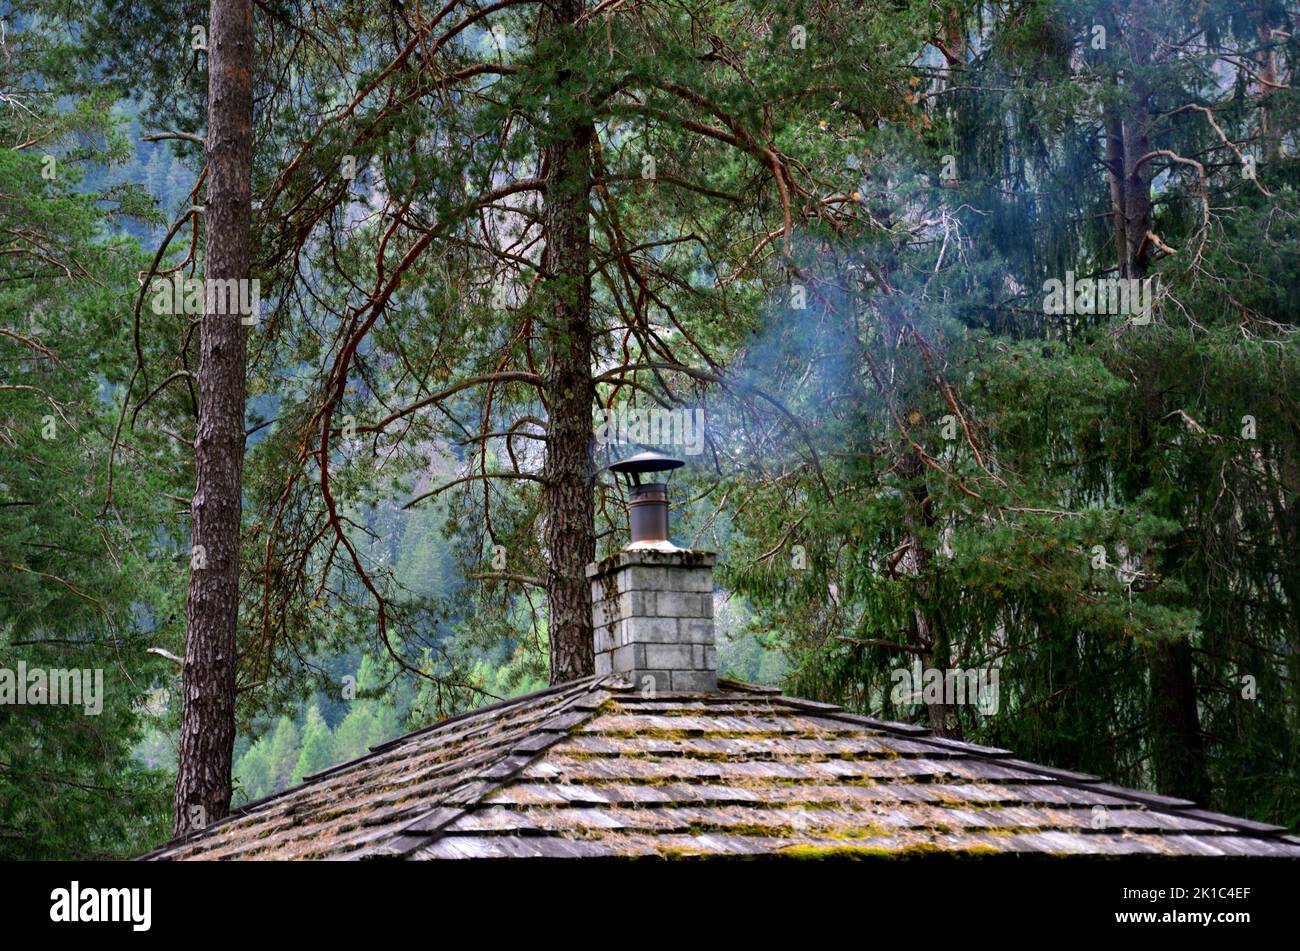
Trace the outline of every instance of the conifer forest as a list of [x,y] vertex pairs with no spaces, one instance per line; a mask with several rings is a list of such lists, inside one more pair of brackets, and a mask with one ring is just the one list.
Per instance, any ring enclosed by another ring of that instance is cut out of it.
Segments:
[[[475,710],[610,673],[587,567],[629,546],[633,487],[608,466],[643,450],[684,462],[667,480],[673,545],[717,554],[709,614],[719,681],[822,704],[1116,785],[1300,835],[1300,2],[1288,0],[0,0],[0,859],[91,861],[134,858],[202,831],[401,737]],[[674,730],[667,713],[643,739],[724,743],[707,728]],[[978,696],[953,695],[951,671],[979,683]]]

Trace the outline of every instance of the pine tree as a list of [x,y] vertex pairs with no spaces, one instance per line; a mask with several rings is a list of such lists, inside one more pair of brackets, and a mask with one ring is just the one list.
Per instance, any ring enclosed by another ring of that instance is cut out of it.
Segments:
[[312,705],[308,710],[302,736],[302,745],[300,754],[291,776],[291,783],[296,784],[302,782],[303,778],[327,768],[335,762],[332,733],[316,705]]
[[293,775],[301,754],[301,739],[297,724],[287,715],[282,715],[277,721],[267,751],[268,792],[277,792],[289,787],[293,781]]
[[237,642],[245,422],[246,316],[227,306],[216,307],[219,286],[227,282],[251,280],[251,188],[253,69],[253,0],[211,0],[208,30],[209,107],[206,139],[207,185],[204,209],[204,284],[206,292],[196,379],[199,399],[195,453],[196,486],[191,507],[191,558],[180,749],[174,812],[174,830],[179,836],[223,817],[229,810],[235,722]]
[[377,732],[374,726],[375,719],[373,708],[365,701],[357,701],[335,731],[333,751],[336,762],[346,762],[364,755],[371,744],[371,736]]
[[145,266],[141,249],[123,233],[128,220],[148,222],[147,202],[136,187],[106,187],[96,169],[127,160],[131,150],[113,110],[115,91],[81,83],[66,69],[71,31],[59,11],[38,20],[24,4],[6,16],[0,65],[0,357],[0,666],[13,678],[23,664],[30,670],[76,669],[98,703],[15,705],[11,695],[0,709],[0,855],[4,859],[107,859],[137,854],[164,834],[165,775],[142,767],[131,753],[145,726],[145,690],[168,675],[167,663],[147,650],[177,646],[165,620],[177,594],[165,553],[172,531],[162,499],[177,488],[185,462],[169,439],[145,432],[133,447],[136,471],[111,483],[108,469],[120,391],[134,346],[122,304],[136,293],[135,271]]
[[235,762],[234,773],[236,789],[235,802],[241,804],[261,799],[272,791],[272,773],[268,738],[261,737]]

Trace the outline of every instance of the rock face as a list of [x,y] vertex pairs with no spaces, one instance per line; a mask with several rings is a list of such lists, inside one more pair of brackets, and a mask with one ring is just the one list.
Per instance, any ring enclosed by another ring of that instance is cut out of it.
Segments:
[[586,569],[592,588],[596,676],[619,675],[649,695],[673,693],[711,693],[717,690],[717,665],[713,623],[713,553],[653,546],[632,546]]

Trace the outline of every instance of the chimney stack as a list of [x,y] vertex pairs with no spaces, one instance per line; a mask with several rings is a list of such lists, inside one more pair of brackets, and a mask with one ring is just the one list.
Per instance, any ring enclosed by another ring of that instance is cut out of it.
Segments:
[[713,623],[713,579],[714,553],[676,548],[669,539],[667,484],[659,483],[642,484],[640,476],[679,468],[683,461],[648,451],[609,466],[627,478],[631,507],[631,544],[615,554],[586,568],[592,587],[595,666],[596,675],[620,675],[640,690],[650,689],[657,693],[706,693],[717,691],[717,665]]
[[640,689],[651,688],[657,693],[703,693],[717,691],[717,664],[713,622],[713,574],[715,553],[672,548],[662,544],[631,546],[586,568],[592,587],[596,675],[618,674]]

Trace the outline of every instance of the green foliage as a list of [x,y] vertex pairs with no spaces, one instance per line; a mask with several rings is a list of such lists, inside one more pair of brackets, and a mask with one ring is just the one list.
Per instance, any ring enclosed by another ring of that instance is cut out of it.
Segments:
[[301,751],[290,779],[291,783],[300,783],[304,777],[323,770],[334,763],[334,757],[331,732],[317,707],[313,705],[308,711],[302,737]]
[[115,391],[133,357],[129,324],[121,318],[143,258],[137,244],[116,230],[129,216],[150,217],[137,187],[93,187],[94,168],[122,161],[128,153],[110,92],[91,90],[69,104],[59,96],[74,92],[50,66],[68,55],[58,22],[32,22],[8,37],[0,65],[0,183],[0,489],[0,667],[14,677],[19,669],[76,670],[102,678],[102,710],[50,703],[16,706],[11,696],[0,714],[0,856],[7,858],[104,858],[136,855],[166,832],[168,775],[134,761],[132,751],[150,717],[144,709],[150,686],[169,683],[168,662],[146,652],[152,646],[176,648],[177,571],[169,556],[169,533],[159,520],[185,462],[162,433],[146,433],[133,449],[134,476],[115,480],[110,505],[107,462],[116,424]]
[[293,719],[283,714],[276,723],[267,750],[268,781],[271,790],[276,791],[286,788],[291,784],[294,771],[299,760],[301,739],[300,732]]
[[[810,242],[803,254],[810,281],[831,289],[805,313],[782,307],[738,363],[750,380],[783,380],[778,391],[806,427],[754,446],[780,475],[755,485],[746,471],[724,487],[744,495],[724,576],[754,607],[753,631],[780,638],[793,664],[787,688],[882,715],[934,721],[935,711],[892,702],[889,676],[918,650],[939,667],[999,668],[1003,702],[993,716],[962,706],[947,728],[1026,756],[1148,787],[1164,786],[1161,709],[1170,688],[1158,675],[1167,656],[1187,657],[1197,746],[1171,754],[1206,779],[1195,796],[1229,811],[1293,825],[1300,819],[1296,659],[1300,625],[1291,579],[1300,576],[1295,533],[1297,434],[1296,156],[1269,137],[1294,126],[1297,97],[1292,89],[1269,90],[1265,103],[1245,72],[1235,88],[1213,71],[1216,57],[1189,58],[1162,48],[1141,63],[1140,35],[1204,34],[1211,50],[1260,62],[1260,36],[1296,11],[1234,4],[1149,3],[1137,8],[1043,4],[985,10],[962,21],[961,75],[952,79],[936,56],[917,74],[928,93],[921,122],[873,131],[863,144],[879,158],[867,179],[885,236]],[[1050,315],[1041,306],[1044,279],[1114,273],[1116,252],[1105,148],[1106,118],[1117,113],[1149,130],[1149,148],[1201,161],[1205,180],[1184,162],[1157,160],[1152,230],[1167,250],[1151,254],[1159,300],[1154,321],[1144,326],[1106,315]],[[1272,44],[1274,66],[1295,61],[1294,43]],[[1110,29],[1105,51],[1089,47],[1099,22]],[[807,550],[807,569],[790,567],[794,545]],[[1257,180],[1243,173],[1245,153],[1257,160]],[[1135,75],[1152,91],[1148,101],[1134,89]],[[741,418],[727,436],[747,436]],[[1206,231],[1203,202],[1215,211]]]
[[294,717],[286,714],[262,726],[261,733],[235,758],[233,770],[237,787],[234,801],[237,806],[275,793],[302,782],[305,777],[366,754],[369,749],[425,722],[412,722],[413,710],[418,704],[418,691],[405,687],[395,675],[393,663],[363,653],[359,666],[345,676],[343,698],[336,706],[341,717],[332,729],[323,713],[321,701],[314,701]]
[[[706,407],[709,445],[674,485],[678,539],[721,552],[720,672],[1016,749],[1017,754],[1152,788],[1163,784],[1162,658],[1186,658],[1206,801],[1258,819],[1300,823],[1300,469],[1297,102],[1291,79],[1266,89],[1253,73],[1295,76],[1295,3],[1032,3],[980,5],[706,2],[610,4],[581,31],[541,29],[536,5],[448,10],[445,41],[406,51],[416,10],[344,0],[306,6],[277,2],[258,5],[255,266],[267,311],[250,353],[236,802],[258,799],[415,726],[547,683],[543,464],[552,295],[544,253],[546,147],[580,127],[592,136],[590,315],[598,405]],[[139,142],[151,129],[203,134],[206,81],[187,32],[206,12],[190,0],[92,3],[69,23],[66,3],[27,0],[0,64],[0,232],[0,382],[0,664],[104,666],[106,707],[97,719],[35,706],[0,721],[0,852],[27,857],[128,855],[161,834],[177,709],[145,693],[177,686],[176,666],[148,648],[183,653],[184,501],[192,482],[194,336],[186,318],[135,311],[137,274],[188,204],[202,158],[194,141]],[[1146,258],[1159,287],[1156,319],[1144,327],[1110,315],[1045,313],[1044,280],[1113,273],[1120,260],[1106,140],[1116,125],[1145,134],[1153,213]],[[997,668],[1003,685],[998,712],[928,708],[893,699],[892,673],[918,656],[939,667]],[[600,553],[626,541],[625,499],[603,474],[613,448],[592,453]],[[201,268],[202,234],[175,234],[160,266]],[[335,508],[323,501],[321,462],[326,462]]]

